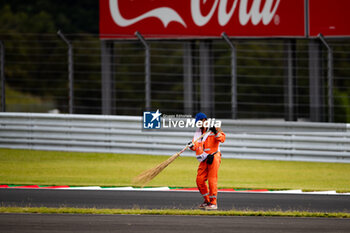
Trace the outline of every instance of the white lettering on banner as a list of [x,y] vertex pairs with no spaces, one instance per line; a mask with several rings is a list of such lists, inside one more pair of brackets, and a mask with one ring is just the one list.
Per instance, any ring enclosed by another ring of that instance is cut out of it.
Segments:
[[183,20],[176,11],[168,7],[162,7],[154,9],[143,14],[135,18],[131,19],[127,19],[123,18],[119,10],[119,7],[118,0],[109,0],[110,10],[113,19],[116,24],[122,27],[126,27],[129,26],[146,18],[155,17],[159,19],[163,24],[165,28],[167,27],[169,23],[173,21],[177,22],[181,24],[185,27],[187,27],[184,21]]
[[[261,0],[254,0],[248,13],[248,0],[234,0],[233,4],[228,13],[227,10],[227,4],[228,0],[215,0],[208,14],[204,16],[201,11],[201,5],[205,3],[207,0],[191,0],[191,15],[194,23],[200,27],[205,26],[212,18],[216,10],[218,11],[218,21],[221,26],[225,26],[233,16],[238,3],[240,1],[238,16],[240,24],[244,27],[250,20],[254,26],[258,24],[262,21],[263,25],[268,25],[270,23],[276,12],[280,3],[280,0],[266,0],[261,12],[260,13]],[[122,27],[126,27],[147,18],[154,17],[159,19],[163,24],[165,28],[167,27],[170,22],[177,22],[181,24],[186,28],[186,24],[179,14],[174,9],[167,7],[160,7],[147,12],[135,18],[129,19],[125,19],[121,14],[119,8],[119,0],[109,0],[110,9],[113,20],[118,25]]]
[[238,2],[238,0],[234,0],[233,6],[229,12],[229,13],[226,12],[227,4],[227,0],[221,0],[219,7],[218,14],[218,19],[219,23],[221,26],[225,26],[231,18],[235,10],[236,6]]
[[[215,0],[215,1],[209,13],[205,16],[202,15],[200,7],[201,3],[203,0],[192,0],[191,3],[191,10],[192,18],[196,25],[198,26],[202,26],[206,25],[211,18],[214,13],[216,8],[217,8],[218,2],[220,0]],[[205,1],[207,0],[204,0]]]
[[240,24],[244,26],[248,23],[249,19],[251,19],[253,25],[257,25],[263,18],[263,24],[265,25],[269,24],[275,14],[280,2],[280,0],[277,0],[277,1],[273,10],[271,11],[273,0],[266,0],[264,7],[261,13],[259,11],[261,3],[261,0],[255,0],[252,5],[249,13],[247,13],[247,8],[248,0],[241,0],[239,12],[239,18]]

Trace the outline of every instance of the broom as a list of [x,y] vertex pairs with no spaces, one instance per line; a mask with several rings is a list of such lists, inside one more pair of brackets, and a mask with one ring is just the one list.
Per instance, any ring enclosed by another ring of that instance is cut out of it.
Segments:
[[[166,160],[157,166],[143,172],[139,175],[133,179],[133,183],[141,185],[142,188],[162,171],[179,156],[187,149],[188,149],[190,145],[185,145],[187,146],[177,153],[176,153]],[[211,132],[209,130],[207,133],[203,134],[194,141],[193,144],[195,143],[202,138],[207,134]]]

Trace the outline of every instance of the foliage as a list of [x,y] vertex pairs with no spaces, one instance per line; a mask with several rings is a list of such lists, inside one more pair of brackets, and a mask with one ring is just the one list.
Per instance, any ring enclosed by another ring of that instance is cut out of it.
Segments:
[[6,89],[6,110],[10,112],[47,112],[56,109],[55,103],[52,100],[48,99],[44,99],[28,94],[24,94],[15,90],[14,91],[11,87],[7,86]]
[[[16,97],[19,102],[22,95],[40,96],[41,99],[54,99],[60,112],[68,112],[68,103],[67,45],[58,37],[56,33],[61,27],[63,31],[76,33],[84,31],[98,30],[98,14],[97,10],[98,1],[43,1],[39,0],[19,1],[13,1],[0,1],[0,39],[5,43],[5,75],[7,83],[14,91],[20,95]],[[86,91],[76,93],[75,105],[80,106],[93,106],[97,104],[90,99],[95,99],[100,98],[100,92],[93,92]],[[76,75],[77,82],[74,87],[78,90],[82,88],[88,90],[94,82],[90,86],[85,84],[87,80],[97,81],[101,78],[86,72],[82,78],[85,82],[79,83],[79,75]],[[99,63],[99,57],[77,56],[74,59],[77,64],[84,64]],[[26,100],[22,98],[23,107],[18,109],[19,105],[13,107],[21,111],[37,111],[42,112],[43,108],[37,108],[30,106],[24,106]],[[93,36],[86,35],[82,38],[78,38],[78,43],[82,45],[86,41],[95,41],[99,44],[99,40]],[[83,108],[75,111],[77,113],[87,111]],[[75,49],[72,53],[80,53],[80,49]],[[77,70],[87,68],[77,66]],[[88,109],[88,113],[94,113],[94,111]],[[12,106],[7,109],[11,110]],[[49,101],[46,105],[50,105]],[[95,18],[90,16],[95,15]],[[92,29],[88,27],[95,27]],[[8,104],[12,103],[7,101]]]
[[86,0],[82,1],[74,0],[62,0],[58,1],[48,0],[10,0],[0,0],[0,23],[1,21],[0,31],[5,32],[9,32],[8,30],[25,33],[38,33],[57,32],[58,28],[70,33],[78,33],[83,32],[96,34],[99,30],[99,14],[98,10],[99,6],[99,1],[95,0]]

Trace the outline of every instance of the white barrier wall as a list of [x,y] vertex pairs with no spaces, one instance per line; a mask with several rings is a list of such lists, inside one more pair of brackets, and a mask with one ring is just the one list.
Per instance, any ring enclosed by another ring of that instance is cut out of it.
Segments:
[[[186,131],[166,131],[162,130],[142,131],[141,117],[129,116],[74,115],[61,114],[11,113],[0,113],[0,148],[14,148],[44,150],[125,153],[165,155],[171,155],[182,149],[188,141],[192,140],[194,128]],[[350,124],[318,123],[274,121],[246,120],[222,120],[222,128],[226,134],[226,142],[220,147],[224,158],[260,159],[267,160],[285,160],[308,161],[339,162],[350,163]],[[193,152],[187,151],[182,154],[188,156],[194,156]]]

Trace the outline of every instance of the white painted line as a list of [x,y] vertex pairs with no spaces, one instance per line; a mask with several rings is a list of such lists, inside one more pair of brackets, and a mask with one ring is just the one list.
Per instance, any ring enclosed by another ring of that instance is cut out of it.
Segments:
[[303,192],[303,194],[326,194],[328,195],[339,194],[335,191],[314,191],[312,192]]
[[134,188],[130,186],[131,187],[119,187],[107,188],[103,188],[100,190],[107,190],[122,191],[130,191],[134,190]]
[[281,190],[279,191],[269,191],[269,193],[284,194],[300,194],[304,192],[301,190]]
[[62,188],[58,188],[56,189],[65,190],[101,190],[102,188],[98,186],[89,186],[87,187],[76,187]]
[[135,188],[132,190],[139,191],[170,191],[170,188],[168,187],[157,187],[155,188]]
[[223,193],[269,193],[272,191],[249,191],[247,190],[248,191],[241,190],[243,191],[236,191],[222,190],[218,190],[218,192]]

